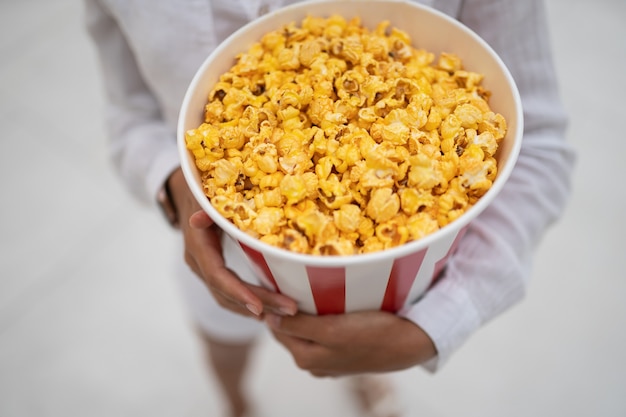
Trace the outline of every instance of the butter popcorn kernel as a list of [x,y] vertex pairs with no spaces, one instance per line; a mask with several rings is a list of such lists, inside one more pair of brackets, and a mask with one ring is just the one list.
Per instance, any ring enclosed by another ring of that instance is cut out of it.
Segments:
[[333,15],[326,18],[309,16],[265,34],[260,40],[238,56],[234,65],[221,75],[208,96],[202,124],[186,132],[186,144],[200,172],[204,191],[217,211],[243,231],[264,242],[290,251],[318,255],[349,255],[383,250],[425,237],[459,217],[489,190],[498,172],[495,155],[508,127],[503,116],[493,111],[488,104],[490,93],[482,87],[483,75],[463,68],[462,60],[451,52],[435,53],[414,47],[408,34],[384,20],[371,30],[362,26],[359,19]]

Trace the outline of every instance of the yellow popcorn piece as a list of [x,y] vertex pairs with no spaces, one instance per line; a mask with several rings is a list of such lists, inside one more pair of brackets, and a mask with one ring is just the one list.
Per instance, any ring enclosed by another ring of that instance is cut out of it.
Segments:
[[491,187],[493,179],[495,179],[496,164],[494,159],[490,157],[486,158],[482,148],[474,144],[467,147],[459,160],[460,169],[463,173],[460,177],[461,183],[463,187],[470,190],[470,195],[482,195]]
[[213,163],[213,177],[217,186],[234,185],[237,179],[239,178],[240,170],[237,165],[238,161],[232,161],[225,159],[221,159]]
[[440,56],[438,63],[439,68],[452,73],[456,71],[461,70],[462,66],[461,60],[456,55],[444,52]]
[[359,228],[361,224],[361,209],[358,205],[352,204],[344,204],[338,209],[333,212],[334,221],[340,231],[347,233],[351,233],[356,232]]
[[409,231],[405,224],[404,217],[396,217],[388,221],[381,224],[376,227],[376,236],[386,249],[401,245],[407,242],[409,238]]
[[304,178],[300,175],[296,175],[286,174],[282,179],[280,185],[280,191],[282,195],[286,198],[288,204],[293,204],[297,203],[306,197],[308,193],[306,183]]
[[282,208],[272,207],[265,207],[260,209],[256,216],[252,222],[252,228],[261,235],[267,235],[276,233],[280,231],[281,226],[285,224],[285,220]]
[[366,214],[377,223],[383,223],[389,220],[398,213],[400,206],[400,200],[397,194],[395,194],[391,188],[382,188],[373,190],[370,200],[367,205]]
[[444,52],[439,55],[414,47],[408,34],[384,20],[371,30],[362,26],[359,19],[333,15],[326,18],[309,16],[265,34],[258,42],[236,57],[236,62],[213,86],[204,109],[204,123],[186,132],[186,144],[201,174],[203,189],[213,206],[240,229],[264,242],[291,251],[323,256],[367,253],[388,249],[426,236],[459,217],[489,190],[498,172],[495,155],[508,127],[505,118],[488,107],[490,92],[482,88],[483,75],[463,68],[463,61],[454,53]]
[[283,199],[283,195],[280,188],[271,188],[255,191],[252,197],[254,201],[256,209],[259,209],[267,207],[283,207],[284,203]]
[[265,144],[260,144],[253,149],[251,157],[253,162],[255,162],[257,167],[266,174],[272,174],[278,170],[278,153],[276,147],[272,144],[263,143]]
[[301,231],[308,239],[309,243],[317,242],[318,235],[322,234],[330,219],[318,210],[309,210],[298,217],[294,219],[293,223],[297,230]]
[[437,221],[431,215],[427,213],[417,213],[407,219],[407,228],[409,235],[409,240],[416,240],[426,236],[433,233],[439,229],[439,225]]

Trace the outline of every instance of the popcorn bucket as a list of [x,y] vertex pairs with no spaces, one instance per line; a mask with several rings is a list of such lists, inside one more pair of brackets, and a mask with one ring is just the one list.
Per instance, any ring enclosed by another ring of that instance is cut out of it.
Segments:
[[[222,43],[203,63],[190,84],[181,109],[178,130],[178,144],[183,172],[192,192],[201,206],[220,228],[239,244],[263,285],[297,300],[301,311],[312,314],[337,314],[362,310],[381,310],[395,312],[418,300],[437,278],[462,237],[469,223],[490,204],[502,188],[513,168],[521,145],[523,122],[520,97],[510,73],[495,52],[480,37],[457,21],[431,8],[404,0],[308,1],[287,7],[266,15],[240,29]],[[326,17],[337,13],[348,19],[358,16],[365,27],[372,29],[382,20],[389,20],[391,25],[409,33],[414,47],[435,53],[452,52],[461,58],[464,68],[484,75],[483,86],[492,93],[489,103],[493,110],[503,115],[507,121],[508,129],[496,155],[498,162],[498,174],[490,190],[459,218],[426,237],[384,251],[348,256],[321,256],[300,254],[266,244],[248,235],[222,216],[212,205],[204,193],[198,171],[185,143],[185,132],[202,124],[208,95],[220,76],[232,66],[236,55],[247,50],[265,34],[291,22],[299,23],[307,16]]]

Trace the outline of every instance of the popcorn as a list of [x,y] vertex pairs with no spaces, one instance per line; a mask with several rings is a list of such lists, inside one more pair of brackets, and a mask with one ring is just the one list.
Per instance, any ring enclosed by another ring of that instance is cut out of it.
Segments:
[[205,194],[220,213],[244,231],[266,243],[296,252],[319,255],[348,255],[384,250],[424,237],[458,218],[489,190],[497,173],[495,154],[507,130],[506,119],[489,108],[489,93],[481,85],[483,75],[466,70],[456,54],[442,52],[439,57],[428,51],[415,48],[407,34],[384,21],[371,31],[361,25],[359,18],[348,19],[335,15],[325,18],[308,16],[297,26],[294,22],[267,34],[246,52],[239,55],[230,70],[222,75],[208,96],[203,124],[186,132],[186,143],[201,173]]

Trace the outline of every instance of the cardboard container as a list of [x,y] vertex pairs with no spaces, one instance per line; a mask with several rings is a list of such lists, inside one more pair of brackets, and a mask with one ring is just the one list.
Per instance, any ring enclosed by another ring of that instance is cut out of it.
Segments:
[[[379,309],[395,312],[418,299],[434,281],[461,238],[469,223],[490,204],[502,188],[513,168],[521,145],[523,122],[520,97],[510,73],[497,55],[479,36],[457,21],[431,8],[403,0],[342,0],[299,3],[268,14],[242,28],[227,39],[205,60],[190,84],[181,109],[178,130],[178,144],[183,172],[196,199],[216,224],[239,244],[264,285],[291,297],[297,301],[301,310],[312,314],[332,314],[371,309]],[[237,54],[245,51],[265,34],[293,21],[299,24],[306,15],[325,17],[337,13],[349,19],[358,15],[366,27],[373,29],[381,20],[389,20],[392,25],[408,33],[415,48],[423,48],[433,53],[450,52],[459,55],[466,69],[484,74],[483,86],[492,92],[490,107],[507,119],[508,131],[496,156],[498,160],[498,175],[492,187],[480,200],[458,219],[425,238],[380,252],[349,256],[319,256],[299,254],[265,244],[243,232],[217,212],[203,193],[198,170],[185,144],[185,131],[201,125],[208,94],[221,74],[229,70]]]

